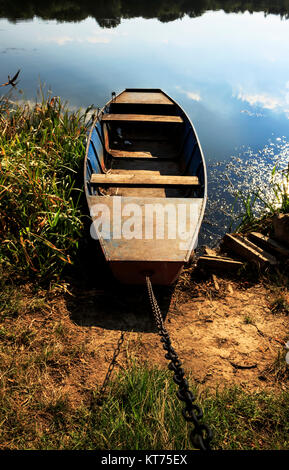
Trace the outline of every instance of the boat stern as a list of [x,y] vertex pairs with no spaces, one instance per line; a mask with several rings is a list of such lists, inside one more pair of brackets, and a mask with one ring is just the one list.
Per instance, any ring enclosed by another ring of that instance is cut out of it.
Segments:
[[123,284],[136,284],[141,285],[145,283],[146,276],[150,276],[151,282],[155,285],[171,285],[176,281],[182,270],[184,264],[183,262],[145,261],[113,261],[108,264],[115,278]]

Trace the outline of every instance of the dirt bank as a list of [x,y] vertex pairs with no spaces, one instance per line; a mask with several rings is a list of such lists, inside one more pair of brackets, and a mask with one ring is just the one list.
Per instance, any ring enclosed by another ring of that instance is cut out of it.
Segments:
[[[288,291],[260,283],[254,284],[230,280],[220,277],[191,282],[185,274],[174,289],[154,289],[166,318],[166,325],[171,335],[172,342],[182,361],[187,374],[191,373],[191,379],[203,387],[215,388],[237,384],[249,391],[278,387],[289,387],[282,379],[282,371],[285,366],[285,342],[288,338],[288,311],[272,307],[282,295],[283,303],[289,301]],[[37,302],[33,301],[31,286],[24,289],[18,318],[13,321],[14,332],[29,331],[34,338],[28,351],[43,352],[44,348],[50,348],[46,377],[42,376],[41,380],[48,393],[66,392],[72,402],[78,403],[98,385],[102,384],[122,331],[124,336],[114,373],[124,366],[133,358],[163,367],[167,364],[160,341],[153,323],[145,289],[126,287],[84,290],[74,289],[72,295],[63,293],[47,294]]]

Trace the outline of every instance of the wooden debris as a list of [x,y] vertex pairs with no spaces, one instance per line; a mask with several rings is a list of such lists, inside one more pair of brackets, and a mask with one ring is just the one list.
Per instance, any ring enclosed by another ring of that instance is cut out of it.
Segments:
[[218,290],[220,289],[219,284],[215,275],[213,273],[212,278],[214,285],[216,291],[220,291]]
[[215,250],[210,248],[206,246],[204,248],[204,254],[210,256],[217,256],[217,254]]
[[289,247],[287,247],[281,244],[278,241],[271,238],[260,233],[254,232],[253,232],[249,234],[249,238],[254,242],[269,251],[271,250],[275,254],[284,257],[288,258],[289,256]]
[[289,214],[279,214],[274,217],[273,216],[274,237],[275,238],[281,242],[283,242],[288,245],[289,245]]
[[206,268],[210,270],[211,269],[216,270],[214,269],[225,270],[236,270],[242,267],[243,266],[243,262],[235,260],[230,258],[218,256],[207,256],[205,255],[198,258],[198,266]]
[[233,293],[234,295],[234,291],[232,285],[229,283],[228,282],[227,289],[228,293],[232,295]]
[[250,241],[245,237],[238,234],[226,234],[223,240],[223,247],[238,254],[239,256],[263,266],[270,264],[270,265],[274,265],[278,264],[277,259],[272,255]]

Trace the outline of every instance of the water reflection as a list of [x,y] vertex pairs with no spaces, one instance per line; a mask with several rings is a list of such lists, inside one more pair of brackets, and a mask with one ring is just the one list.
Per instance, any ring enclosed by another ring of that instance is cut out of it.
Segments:
[[252,210],[257,216],[269,210],[269,206],[278,207],[278,203],[274,189],[274,184],[283,182],[282,171],[288,169],[289,155],[289,143],[286,136],[272,138],[262,149],[256,152],[249,148],[241,147],[237,153],[228,160],[216,162],[212,161],[208,162],[209,183],[208,190],[209,195],[206,215],[200,236],[200,244],[217,245],[224,232],[232,230],[237,227],[241,220],[239,216],[244,213],[245,209],[242,200],[246,200],[248,195],[257,196]]
[[[118,92],[127,87],[162,88],[184,108],[194,123],[208,164],[210,205],[207,214],[207,238],[223,229],[225,223],[220,212],[215,228],[214,210],[224,202],[224,211],[228,210],[227,204],[231,197],[227,179],[223,179],[225,170],[229,179],[247,185],[234,165],[230,171],[226,166],[233,156],[240,158],[241,163],[253,176],[264,165],[269,165],[266,152],[262,151],[273,138],[289,139],[288,125],[289,111],[289,44],[288,11],[278,0],[273,7],[268,0],[246,3],[246,8],[229,1],[151,0],[144,2],[125,0],[76,2],[71,0],[60,2],[20,1],[8,2],[0,0],[0,16],[9,18],[0,20],[0,83],[4,82],[21,67],[20,84],[23,94],[20,99],[34,100],[40,79],[53,94],[60,96],[74,107],[103,106],[113,91]],[[257,165],[245,165],[246,159],[252,163],[254,154]]]
[[227,13],[248,12],[262,12],[266,15],[271,14],[278,14],[282,18],[288,18],[289,12],[289,7],[281,0],[275,0],[273,6],[271,0],[253,1],[246,1],[244,5],[240,2],[237,3],[232,0],[148,0],[144,1],[124,0],[98,0],[97,2],[90,0],[82,0],[81,4],[78,0],[62,0],[61,5],[57,2],[50,0],[43,1],[37,0],[32,0],[25,2],[18,0],[11,1],[1,0],[0,5],[0,16],[15,22],[20,19],[25,20],[31,20],[36,16],[46,20],[56,19],[59,21],[81,21],[89,17],[95,18],[100,26],[108,28],[117,27],[120,23],[122,18],[126,19],[140,17],[148,19],[155,18],[164,23],[176,20],[181,19],[186,15],[193,18],[203,15],[206,11],[216,11],[223,10]]

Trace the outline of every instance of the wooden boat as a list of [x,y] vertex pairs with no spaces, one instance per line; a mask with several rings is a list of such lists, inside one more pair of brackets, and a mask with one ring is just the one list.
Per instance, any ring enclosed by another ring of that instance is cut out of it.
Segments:
[[149,275],[153,284],[170,285],[176,280],[184,265],[190,258],[197,244],[198,235],[205,208],[207,195],[206,172],[204,157],[197,135],[189,118],[178,104],[160,89],[126,89],[118,95],[112,94],[112,98],[100,112],[93,123],[88,138],[84,168],[85,191],[88,205],[93,222],[91,232],[92,236],[98,239],[105,257],[115,277],[123,283],[140,284],[145,283],[145,276]]

